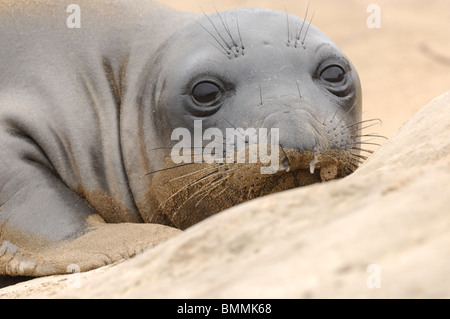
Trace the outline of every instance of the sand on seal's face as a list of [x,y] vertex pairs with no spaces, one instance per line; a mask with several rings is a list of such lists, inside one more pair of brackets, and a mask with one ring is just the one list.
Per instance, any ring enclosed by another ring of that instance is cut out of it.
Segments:
[[167,224],[180,229],[185,229],[212,215],[243,202],[263,196],[290,189],[346,176],[355,170],[357,166],[349,151],[330,150],[318,153],[310,152],[300,152],[290,149],[284,150],[280,147],[279,156],[279,170],[271,174],[261,174],[261,167],[268,167],[268,164],[261,163],[259,159],[256,163],[248,163],[249,152],[257,151],[258,145],[252,145],[241,152],[246,152],[245,163],[236,162],[239,152],[235,154],[235,163],[226,162],[222,163],[197,163],[193,161],[191,165],[174,164],[169,156],[165,165],[160,173],[154,174],[148,196],[152,212],[159,212],[155,216],[165,215],[167,219]]

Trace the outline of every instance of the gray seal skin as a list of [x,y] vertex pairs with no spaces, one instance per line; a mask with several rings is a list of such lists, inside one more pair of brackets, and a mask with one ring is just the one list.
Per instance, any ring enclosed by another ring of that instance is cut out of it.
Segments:
[[[170,237],[206,217],[244,201],[281,190],[348,175],[356,168],[362,157],[359,153],[361,113],[361,91],[358,76],[352,64],[329,38],[308,22],[287,13],[260,9],[242,9],[210,14],[180,12],[150,1],[91,1],[76,1],[81,9],[81,28],[68,29],[66,9],[72,1],[2,1],[0,7],[0,274],[33,276],[66,273],[69,265],[75,264],[83,271],[129,257]],[[261,176],[256,169],[262,164],[209,164],[176,165],[170,160],[171,132],[179,126],[193,130],[193,120],[203,119],[203,128],[280,128],[280,170],[274,174]]]

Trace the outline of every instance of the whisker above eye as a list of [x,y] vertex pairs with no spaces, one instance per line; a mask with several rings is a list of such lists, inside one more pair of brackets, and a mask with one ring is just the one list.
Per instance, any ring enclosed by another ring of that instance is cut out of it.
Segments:
[[307,28],[304,35],[303,40],[301,42],[302,45],[304,45],[306,38],[307,35],[309,30],[312,23],[313,17],[314,19],[315,12],[316,11],[314,11],[310,20],[307,26]]
[[237,43],[236,42],[232,36],[232,35],[229,28],[227,23],[224,16],[224,18],[222,18],[222,17],[217,9],[214,4],[214,6],[216,13],[221,21],[222,24],[226,32],[230,38],[233,44],[233,45],[237,47]]
[[242,51],[242,55],[244,55],[244,46],[241,35],[240,28],[239,29],[238,14],[236,9],[235,11],[236,25],[237,29],[240,42],[240,44]]
[[200,23],[197,21],[196,21],[209,35],[213,37],[213,38],[220,46],[223,50],[224,51],[220,50],[222,52],[228,57],[228,53],[229,55],[231,52],[230,48],[225,47],[208,29]]
[[287,46],[289,46],[291,42],[290,30],[289,19],[289,15],[287,11],[287,9],[285,9],[286,13],[287,30]]
[[307,19],[308,11],[309,11],[310,3],[311,1],[309,0],[308,3],[304,18],[300,29],[297,33],[295,39],[295,47],[297,47],[298,42],[300,39],[301,33],[305,23]]
[[230,51],[231,51],[232,46],[227,42],[219,31],[214,23],[210,17],[201,9],[201,10],[212,26],[221,39]]

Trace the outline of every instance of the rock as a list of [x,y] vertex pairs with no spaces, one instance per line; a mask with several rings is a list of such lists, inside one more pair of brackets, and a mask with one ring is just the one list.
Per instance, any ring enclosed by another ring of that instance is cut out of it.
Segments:
[[[130,260],[114,265],[77,275],[54,276],[36,279],[0,289],[0,298],[46,297],[69,298],[75,297],[90,298],[299,298],[450,298],[450,278],[447,274],[450,264],[450,95],[449,91],[425,106],[353,174],[346,178],[296,189],[260,198],[240,205],[207,219],[188,229],[180,235]],[[79,276],[80,288],[74,288],[74,276]]]

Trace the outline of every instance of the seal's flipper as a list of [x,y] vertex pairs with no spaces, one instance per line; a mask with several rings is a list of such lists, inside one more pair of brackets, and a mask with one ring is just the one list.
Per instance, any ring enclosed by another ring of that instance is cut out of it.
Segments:
[[155,224],[139,224],[127,223],[115,224],[97,223],[93,222],[91,226],[86,228],[86,232],[78,237],[55,242],[41,242],[37,244],[30,243],[37,238],[25,237],[25,246],[19,247],[3,237],[0,249],[0,274],[19,276],[40,276],[69,273],[90,270],[119,261],[132,257],[180,233],[181,231],[171,227]]
[[[41,174],[42,170],[37,170],[29,175],[29,180],[23,179],[20,184],[16,180],[4,184],[0,197],[3,204],[0,208],[1,225],[0,232],[0,274],[19,276],[37,276],[67,273],[72,268],[84,271],[92,269],[130,257],[179,233],[180,231],[166,226],[151,224],[106,224],[78,195],[67,188],[56,176]],[[14,175],[21,176],[20,172],[15,170]],[[2,177],[5,176],[3,168]]]
[[130,257],[180,232],[165,226],[149,224],[108,224],[77,194],[65,185],[31,136],[24,136],[23,132],[16,131],[12,133],[4,124],[0,129],[0,143],[2,150],[0,157],[0,274],[19,276],[37,276],[66,273],[71,266],[84,271]]

